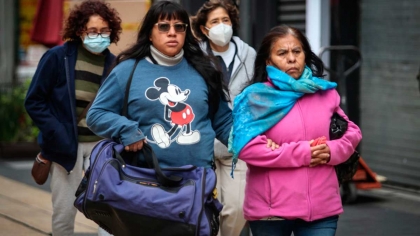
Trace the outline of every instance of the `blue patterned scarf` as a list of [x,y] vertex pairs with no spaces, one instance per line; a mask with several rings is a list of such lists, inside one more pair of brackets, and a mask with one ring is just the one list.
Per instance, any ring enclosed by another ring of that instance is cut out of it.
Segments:
[[268,76],[275,87],[269,85],[265,83],[257,83],[249,86],[235,98],[232,112],[233,116],[233,126],[230,135],[228,149],[233,155],[232,172],[231,174],[233,178],[233,170],[235,167],[239,153],[246,144],[254,138],[268,130],[281,120],[289,112],[300,97],[307,93],[314,93],[320,90],[327,90],[337,87],[336,83],[312,76],[312,70],[306,66],[300,78],[296,80],[286,73],[272,66],[266,66]]

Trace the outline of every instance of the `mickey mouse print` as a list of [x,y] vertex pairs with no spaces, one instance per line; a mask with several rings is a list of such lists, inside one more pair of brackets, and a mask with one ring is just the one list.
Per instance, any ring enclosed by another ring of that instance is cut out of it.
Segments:
[[159,77],[154,82],[154,87],[149,87],[145,93],[146,98],[152,101],[158,100],[164,107],[164,120],[170,124],[171,127],[167,132],[162,124],[157,123],[152,126],[151,133],[155,143],[161,148],[168,148],[175,140],[178,144],[185,145],[189,145],[197,143],[200,141],[200,132],[197,130],[192,130],[191,124],[195,117],[193,110],[190,105],[185,102],[188,98],[190,91],[189,89],[182,91],[177,85],[171,84],[169,79],[165,77]]

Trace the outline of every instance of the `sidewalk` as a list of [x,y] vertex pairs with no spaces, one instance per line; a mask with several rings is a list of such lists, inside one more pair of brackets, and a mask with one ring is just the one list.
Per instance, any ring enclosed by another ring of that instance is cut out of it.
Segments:
[[[9,179],[0,175],[0,236],[33,236],[50,235],[51,233],[52,210],[51,195],[49,192]],[[76,216],[75,227],[75,235],[97,235],[97,225],[92,221],[85,218],[79,211]]]

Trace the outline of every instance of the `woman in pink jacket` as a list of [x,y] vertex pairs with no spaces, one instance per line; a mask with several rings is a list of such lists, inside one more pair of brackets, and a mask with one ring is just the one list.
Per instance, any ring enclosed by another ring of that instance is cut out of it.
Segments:
[[[321,60],[312,52],[307,39],[299,30],[286,26],[276,26],[264,37],[255,62],[255,72],[251,83],[234,101],[233,115],[234,121],[229,147],[234,159],[238,157],[247,163],[248,168],[245,194],[244,217],[249,221],[253,236],[270,235],[289,235],[293,232],[295,236],[318,235],[327,236],[335,234],[339,214],[343,212],[338,182],[334,166],[347,160],[354,151],[361,139],[361,131],[346,115],[339,106],[341,98],[335,89],[336,84],[322,79],[324,67]],[[334,140],[328,140],[331,117],[336,112],[348,121],[348,128],[342,138]],[[267,138],[280,145],[278,149],[267,148]],[[326,136],[326,141],[316,145],[318,138]]]

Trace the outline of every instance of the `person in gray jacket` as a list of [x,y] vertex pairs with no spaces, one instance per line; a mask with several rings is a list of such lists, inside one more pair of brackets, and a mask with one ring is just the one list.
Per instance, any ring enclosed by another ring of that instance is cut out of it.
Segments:
[[[213,0],[205,3],[198,11],[196,16],[192,17],[192,28],[196,37],[200,40],[200,45],[203,51],[209,55],[217,58],[219,63],[216,65],[223,73],[224,81],[228,87],[231,101],[230,102],[231,108],[236,95],[240,93],[253,76],[253,69],[256,53],[254,49],[235,35],[239,27],[239,12],[236,6],[227,1]],[[243,161],[239,160],[236,165],[232,174],[232,155],[227,151],[227,147],[215,139],[214,151],[217,179],[218,198],[224,206],[220,216],[220,236],[238,236],[241,232],[246,222],[244,218],[242,209],[244,198],[244,192],[246,181],[246,174],[247,166]]]

